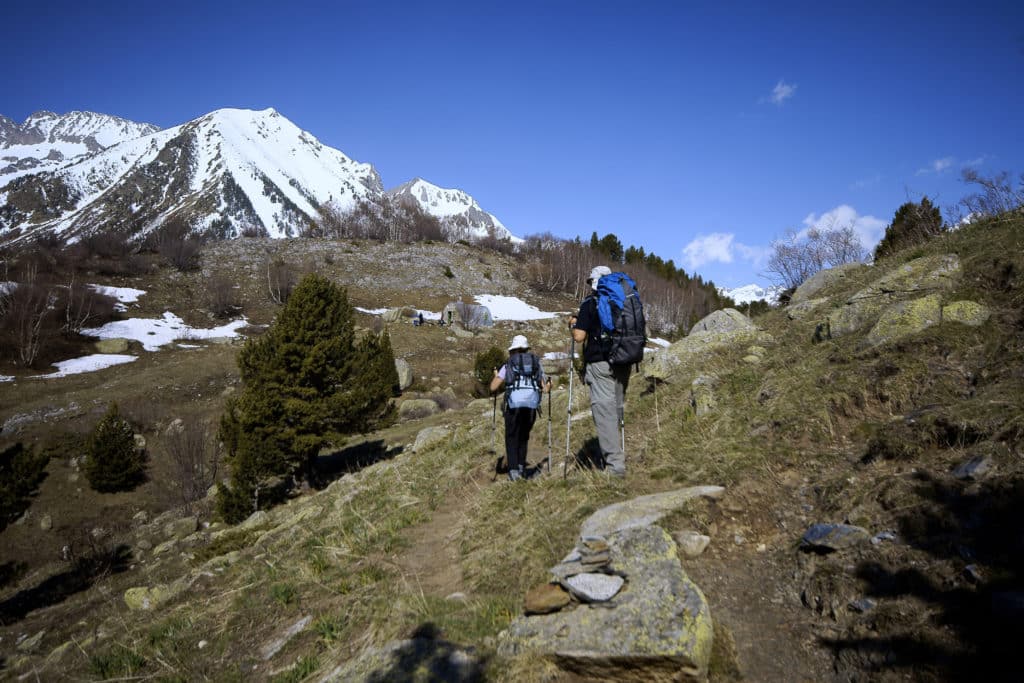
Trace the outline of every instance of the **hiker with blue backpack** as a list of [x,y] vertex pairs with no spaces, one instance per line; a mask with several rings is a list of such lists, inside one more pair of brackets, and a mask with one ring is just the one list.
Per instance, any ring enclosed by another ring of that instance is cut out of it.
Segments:
[[551,380],[545,377],[539,357],[529,351],[529,343],[524,335],[515,335],[508,349],[509,357],[500,369],[496,369],[490,385],[491,393],[497,392],[502,386],[506,385],[503,413],[505,421],[505,438],[509,481],[525,480],[529,437],[540,405],[542,391],[551,392]]
[[613,273],[606,265],[593,268],[587,281],[593,292],[581,302],[578,314],[569,318],[574,342],[583,344],[584,380],[590,390],[591,408],[606,473],[624,478],[626,472],[624,428],[624,399],[632,369],[642,360],[646,342],[645,319],[635,282],[625,273]]

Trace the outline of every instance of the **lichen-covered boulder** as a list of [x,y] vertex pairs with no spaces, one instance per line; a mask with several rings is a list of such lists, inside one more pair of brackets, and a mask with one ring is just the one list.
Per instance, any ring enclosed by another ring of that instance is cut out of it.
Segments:
[[880,314],[894,303],[944,291],[952,286],[960,272],[959,258],[954,254],[943,254],[918,258],[897,267],[856,293],[841,306],[829,313],[826,323],[829,335],[834,338],[855,332],[877,321]]
[[94,343],[94,347],[98,353],[105,354],[123,354],[127,352],[129,348],[129,340],[125,338],[111,338],[100,340]]
[[404,359],[400,358],[396,358],[394,361],[399,383],[399,390],[403,391],[413,384],[413,372],[408,362]]
[[866,337],[864,342],[868,346],[875,346],[911,335],[940,323],[942,319],[942,308],[939,294],[933,294],[921,298],[894,304],[883,312]]
[[137,587],[129,588],[125,593],[123,597],[124,601],[129,609],[134,611],[143,610],[150,610],[155,608],[175,594],[175,591],[170,587],[166,585],[157,585],[152,587]]
[[991,315],[990,309],[983,305],[972,301],[955,301],[942,307],[942,316],[943,322],[954,322],[970,326],[979,326],[985,323]]
[[669,346],[648,354],[642,364],[644,378],[659,380],[670,384],[683,379],[687,375],[684,371],[687,367],[698,364],[711,351],[740,344],[770,344],[774,341],[771,336],[751,325],[741,325],[731,330],[694,332]]
[[706,679],[713,637],[710,609],[702,592],[686,575],[679,561],[675,544],[667,533],[657,525],[626,529],[608,537],[615,567],[627,577],[628,587],[599,608],[586,605],[552,614],[517,617],[499,637],[498,653],[503,656],[533,654],[547,657],[563,670],[591,680],[620,681],[702,681]]
[[598,537],[606,537],[610,534],[624,529],[651,525],[669,513],[680,509],[687,501],[699,497],[719,499],[725,491],[722,486],[695,486],[681,489],[642,496],[601,508],[585,520],[581,526],[581,538]]
[[809,316],[817,308],[828,301],[826,298],[817,298],[799,302],[795,304],[791,303],[786,309],[788,319],[793,320],[801,320]]
[[[798,286],[790,298],[790,308],[795,304],[809,303],[814,295],[835,283],[840,282],[853,272],[866,266],[862,263],[850,263],[819,271]],[[823,299],[816,299],[816,301],[823,301]]]

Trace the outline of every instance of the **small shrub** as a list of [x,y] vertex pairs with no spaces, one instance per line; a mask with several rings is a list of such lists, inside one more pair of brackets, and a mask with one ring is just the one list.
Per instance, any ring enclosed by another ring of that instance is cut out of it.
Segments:
[[455,277],[454,274],[451,269],[449,265],[445,265],[443,273],[444,276],[451,279]]
[[129,489],[141,481],[144,471],[144,455],[136,445],[132,426],[119,414],[117,404],[113,402],[105,415],[97,424],[89,436],[83,470],[93,489],[102,492],[111,492]]
[[493,376],[494,369],[499,367],[506,362],[506,354],[500,348],[493,346],[488,349],[478,354],[475,359],[474,366],[474,377],[483,389],[482,395],[489,393],[489,385]]
[[313,630],[322,641],[327,644],[331,644],[338,640],[341,636],[345,625],[345,620],[342,616],[322,615],[316,619],[313,625]]
[[177,428],[170,429],[166,437],[166,448],[173,466],[173,476],[170,483],[179,495],[181,501],[187,506],[205,497],[207,491],[216,481],[218,470],[218,455],[214,439],[208,434],[204,424],[198,420],[186,420]]
[[101,680],[108,680],[113,679],[126,680],[146,666],[146,661],[141,655],[125,646],[118,644],[105,651],[92,655],[89,661],[89,670]]
[[209,309],[217,318],[226,318],[235,314],[241,308],[238,303],[237,291],[233,282],[226,275],[218,274],[210,278],[207,285],[207,296]]
[[0,451],[0,532],[29,507],[31,496],[45,476],[44,471],[49,458],[46,453],[36,454],[32,448],[27,448],[20,442]]
[[270,598],[281,605],[286,606],[294,602],[297,594],[295,586],[289,583],[280,583],[271,585],[270,592]]

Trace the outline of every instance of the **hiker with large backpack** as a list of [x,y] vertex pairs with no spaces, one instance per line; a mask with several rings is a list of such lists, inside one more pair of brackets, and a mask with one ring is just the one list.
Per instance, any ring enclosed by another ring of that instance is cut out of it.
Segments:
[[612,273],[607,266],[596,266],[587,281],[593,291],[581,303],[578,314],[570,318],[573,341],[583,344],[584,380],[590,390],[591,408],[606,472],[621,477],[626,474],[624,427],[624,396],[628,386],[631,371],[642,359],[646,342],[645,321],[642,304],[634,281],[624,273]]
[[496,369],[490,385],[491,393],[497,392],[504,384],[506,388],[503,408],[508,476],[511,481],[525,479],[529,436],[535,421],[540,404],[542,391],[551,391],[551,380],[545,377],[539,357],[529,351],[529,345],[525,335],[515,335],[508,349],[510,357],[500,369]]

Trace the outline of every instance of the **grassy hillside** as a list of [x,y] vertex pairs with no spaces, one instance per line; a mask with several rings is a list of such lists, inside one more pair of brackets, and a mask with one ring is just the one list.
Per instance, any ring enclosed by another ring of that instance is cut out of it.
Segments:
[[[233,346],[162,352],[137,361],[128,373],[114,370],[47,383],[18,382],[16,394],[0,384],[2,416],[23,415],[22,435],[40,443],[61,436],[30,519],[3,532],[5,583],[0,599],[3,674],[36,673],[41,679],[151,677],[160,680],[319,680],[364,651],[416,634],[434,639],[431,652],[407,659],[411,671],[458,647],[472,647],[488,680],[572,680],[542,661],[497,659],[495,638],[519,611],[523,595],[572,547],[581,520],[606,503],[690,484],[723,484],[728,492],[720,503],[699,502],[667,521],[670,530],[695,529],[713,538],[707,553],[683,565],[707,595],[717,625],[713,680],[821,680],[833,675],[874,680],[948,680],[1009,670],[1012,638],[1022,623],[1024,544],[1019,530],[1024,479],[1024,221],[1017,216],[972,225],[853,273],[822,292],[824,313],[882,276],[921,256],[957,254],[963,272],[942,300],[983,302],[992,314],[980,328],[945,322],[889,343],[866,347],[865,331],[814,343],[821,312],[798,320],[777,309],[754,321],[770,338],[755,355],[746,342],[688,357],[669,381],[655,385],[635,374],[628,393],[626,427],[629,477],[612,481],[581,464],[561,477],[568,414],[577,414],[569,440],[573,460],[585,461],[594,435],[584,393],[576,383],[571,407],[564,386],[552,396],[552,475],[516,485],[494,478],[495,452],[489,401],[388,427],[322,457],[334,481],[235,527],[164,528],[185,510],[157,517],[161,435],[173,416],[214,417],[237,381]],[[149,484],[130,494],[95,494],[74,477],[69,461],[75,437],[114,396],[145,426],[154,447]],[[460,293],[438,272],[442,253],[422,253],[314,256],[361,306],[432,306]],[[408,357],[423,393],[452,387],[461,404],[468,401],[473,354],[512,335],[510,327],[452,342],[441,329],[394,326],[395,355]],[[885,537],[840,553],[820,555],[798,549],[800,536],[814,522],[850,522]],[[521,294],[502,260],[481,264],[469,250],[452,268],[464,289]],[[543,351],[561,350],[562,321],[519,324]],[[202,283],[197,274],[152,288],[153,313]],[[259,241],[247,257],[221,255],[210,267],[251,269],[247,287],[259,288]],[[713,408],[697,417],[690,383],[699,376],[713,377]],[[547,414],[534,428],[530,464],[548,455]],[[61,546],[76,533],[90,560],[76,565],[60,559]],[[973,458],[984,458],[989,471],[961,480],[953,470]],[[445,427],[436,445],[413,450],[420,429]],[[270,322],[273,308],[246,305],[253,322]],[[571,300],[530,301],[550,310],[569,310]],[[52,509],[54,529],[40,531],[39,516]],[[208,502],[193,508],[200,522],[211,522]],[[60,527],[74,508],[75,529]],[[383,679],[402,680],[406,672],[389,671]]]

